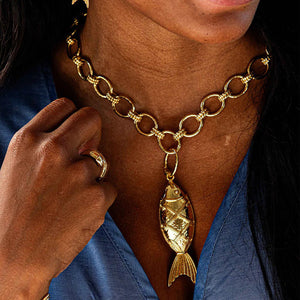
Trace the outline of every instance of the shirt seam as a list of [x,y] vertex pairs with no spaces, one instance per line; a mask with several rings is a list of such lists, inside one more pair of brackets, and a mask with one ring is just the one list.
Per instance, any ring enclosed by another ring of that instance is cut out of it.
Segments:
[[112,236],[108,233],[109,229],[107,228],[106,227],[105,223],[100,227],[102,227],[106,235],[116,250],[124,265],[128,271],[134,279],[139,292],[144,298],[144,299],[148,299],[142,291],[142,287],[140,283],[134,274],[134,273],[131,268],[127,261],[126,257],[123,256],[121,252],[123,251],[120,249],[115,241]]
[[204,299],[205,295],[206,297],[207,280],[211,265],[212,257],[214,256],[216,245],[218,241],[220,235],[223,230],[225,224],[232,209],[238,198],[238,197],[246,183],[247,180],[245,180],[242,184],[240,188],[236,194],[234,199],[231,204],[229,209],[219,230],[214,243],[212,252],[209,258],[209,262],[206,274],[204,287],[203,290],[203,296],[199,299]]

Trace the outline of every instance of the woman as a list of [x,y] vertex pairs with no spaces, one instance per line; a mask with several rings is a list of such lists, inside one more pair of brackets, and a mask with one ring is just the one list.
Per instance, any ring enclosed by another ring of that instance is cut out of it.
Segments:
[[[69,39],[65,40],[73,19],[85,11],[84,2],[56,1],[19,1],[1,2],[1,110],[0,133],[2,164],[0,176],[1,201],[0,228],[1,299],[40,299],[49,292],[51,299],[232,299],[296,299],[296,223],[298,192],[297,146],[299,109],[295,62],[297,51],[296,19],[284,5],[255,0],[194,0],[186,1],[90,0],[86,18],[73,25]],[[173,258],[187,253],[191,256],[190,270],[175,272],[174,279],[169,273]],[[180,241],[186,241],[184,251],[176,250],[165,220],[175,220],[180,230]],[[104,156],[110,167],[105,180],[98,181],[99,167],[90,156],[91,149]],[[180,195],[183,209],[175,212],[166,205],[170,191]],[[130,122],[116,115],[109,104],[109,100],[119,114],[128,114],[131,108]],[[287,12],[290,19],[286,28],[276,21]],[[184,116],[199,113],[199,102],[202,114],[191,120],[180,121]],[[262,55],[256,67],[250,63],[257,55]],[[125,95],[135,101],[124,106],[127,100],[116,95]],[[182,138],[199,130],[190,140]],[[178,124],[185,130],[176,135]],[[133,128],[144,133],[153,136],[148,139]],[[109,80],[96,78],[96,74],[104,75]],[[198,268],[195,282],[193,264]],[[264,74],[256,81],[254,74]],[[226,88],[227,78],[234,78]],[[239,94],[236,100],[228,96]],[[208,118],[218,111],[219,115]]]

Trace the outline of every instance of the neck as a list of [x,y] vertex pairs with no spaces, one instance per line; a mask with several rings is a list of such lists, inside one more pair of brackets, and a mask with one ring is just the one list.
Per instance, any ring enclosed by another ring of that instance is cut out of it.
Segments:
[[[91,1],[86,22],[81,34],[82,54],[90,59],[97,74],[103,75],[110,79],[116,92],[130,97],[135,102],[137,110],[152,114],[158,119],[180,118],[185,114],[198,112],[200,99],[209,93],[221,91],[226,80],[231,76],[237,73],[243,73],[250,59],[254,56],[264,51],[264,46],[257,43],[250,33],[235,41],[222,44],[204,44],[173,33],[159,25],[122,0],[103,0],[99,1]],[[88,89],[93,89],[86,82],[82,82]]]

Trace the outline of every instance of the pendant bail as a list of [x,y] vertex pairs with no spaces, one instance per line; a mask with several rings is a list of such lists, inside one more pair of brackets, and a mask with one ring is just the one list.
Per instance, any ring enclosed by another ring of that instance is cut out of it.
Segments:
[[[176,149],[173,148],[169,151],[171,152],[166,153],[165,157],[164,170],[166,177],[167,180],[170,184],[173,183],[174,177],[175,179],[175,174],[177,170],[179,161],[178,157],[178,153]],[[175,155],[175,165],[172,172],[168,166],[168,160],[170,155]]]

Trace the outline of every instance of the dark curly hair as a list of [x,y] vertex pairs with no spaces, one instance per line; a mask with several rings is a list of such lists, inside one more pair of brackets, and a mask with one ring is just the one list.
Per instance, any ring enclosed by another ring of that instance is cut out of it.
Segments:
[[[299,222],[299,128],[299,48],[299,3],[282,4],[282,1],[262,0],[259,7],[252,25],[253,29],[264,37],[272,56],[272,71],[264,91],[264,100],[257,129],[253,139],[249,159],[248,184],[248,213],[253,237],[264,274],[267,288],[271,299],[300,299],[297,283],[299,279]],[[27,66],[32,64],[51,52],[52,46],[65,36],[72,21],[73,16],[85,10],[83,3],[78,3],[72,7],[71,0],[53,0],[49,1],[31,0],[0,0],[0,87],[26,70]],[[262,249],[266,249],[270,265],[264,265]],[[267,270],[271,267],[273,277],[268,276]],[[271,281],[279,281],[279,285]]]

